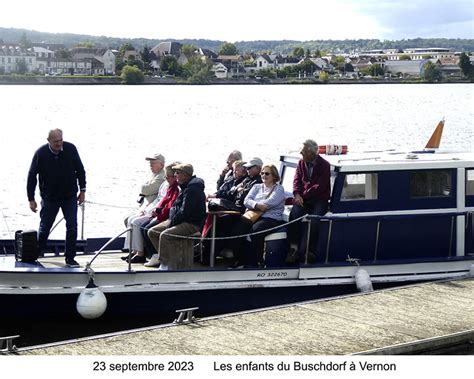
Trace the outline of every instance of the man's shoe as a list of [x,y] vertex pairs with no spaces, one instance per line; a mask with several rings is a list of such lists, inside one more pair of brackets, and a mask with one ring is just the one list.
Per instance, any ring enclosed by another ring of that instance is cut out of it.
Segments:
[[79,263],[72,258],[66,258],[65,262],[67,267],[74,268],[78,268],[80,267]]
[[[131,258],[130,263],[134,264],[137,263],[144,263],[146,262],[146,258],[147,257],[143,256],[136,255]],[[128,262],[128,261],[129,260],[125,261]]]
[[298,261],[298,252],[296,248],[291,247],[288,252],[286,259],[286,264],[291,264],[289,265],[296,264]]
[[153,254],[151,258],[148,262],[144,264],[144,266],[149,267],[158,267],[160,265],[161,261],[159,259],[158,254]]
[[242,268],[244,267],[243,263],[240,262],[236,260],[237,261],[235,261],[228,267],[233,268]]
[[128,253],[129,251],[129,249],[127,248],[122,248],[121,251],[125,253]]

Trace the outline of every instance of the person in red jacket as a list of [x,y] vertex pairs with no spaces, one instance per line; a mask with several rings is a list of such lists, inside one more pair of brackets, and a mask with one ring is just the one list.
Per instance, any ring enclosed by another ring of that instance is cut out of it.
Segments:
[[[328,205],[330,197],[330,164],[318,154],[319,150],[318,144],[313,140],[309,139],[303,143],[303,147],[300,153],[302,157],[297,166],[293,182],[293,192],[294,196],[293,205],[290,215],[290,221],[294,220],[306,214],[315,215],[324,215],[328,210]],[[300,222],[289,224],[289,241],[292,250],[298,252],[296,257],[301,262],[305,261],[307,233],[308,227],[306,223]],[[319,229],[319,222],[313,221],[311,225],[311,229],[309,249],[310,253],[310,260],[314,259]]]
[[130,258],[132,263],[146,263],[146,255],[151,257],[155,251],[149,240],[146,232],[144,231],[168,219],[169,217],[170,210],[179,195],[180,190],[172,167],[180,162],[175,162],[165,168],[165,174],[167,186],[166,192],[153,211],[148,214],[136,219],[132,221],[131,225],[132,229],[132,253],[121,258],[128,263],[128,259]]

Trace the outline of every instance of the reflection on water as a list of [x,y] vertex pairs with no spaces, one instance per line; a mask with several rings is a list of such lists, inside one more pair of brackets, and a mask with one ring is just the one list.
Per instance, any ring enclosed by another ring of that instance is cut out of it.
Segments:
[[[192,163],[198,176],[205,180],[207,193],[213,191],[218,174],[231,150],[240,149],[246,159],[257,155],[265,162],[278,164],[279,155],[297,153],[303,139],[312,138],[321,143],[348,144],[351,151],[376,150],[392,148],[419,149],[424,146],[439,120],[445,116],[446,123],[442,146],[447,149],[474,150],[473,106],[473,86],[468,84],[418,85],[381,85],[243,86],[1,86],[3,126],[0,147],[3,185],[0,189],[0,232],[2,238],[12,238],[14,230],[38,227],[39,217],[28,209],[26,194],[26,175],[33,153],[46,140],[47,130],[58,127],[64,129],[64,139],[77,144],[87,171],[87,200],[92,201],[86,208],[85,237],[117,234],[124,229],[122,218],[135,207],[139,186],[148,176],[148,165],[144,158],[147,154],[161,152],[169,162],[178,160]],[[64,224],[53,232],[53,238],[64,238]]]

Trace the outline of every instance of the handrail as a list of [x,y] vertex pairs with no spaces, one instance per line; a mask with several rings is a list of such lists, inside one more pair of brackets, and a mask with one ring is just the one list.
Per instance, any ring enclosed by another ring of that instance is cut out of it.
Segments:
[[92,259],[86,265],[85,271],[89,271],[91,266],[93,262],[103,250],[113,242],[119,238],[119,237],[128,232],[132,230],[131,228],[128,228],[126,229],[116,236],[110,239],[97,251]]
[[311,220],[334,220],[369,219],[399,219],[406,218],[429,217],[457,216],[467,215],[470,212],[466,211],[461,212],[432,213],[403,214],[391,215],[386,214],[380,215],[351,215],[346,213],[342,214],[328,214],[320,216],[321,215],[305,215],[306,219]]
[[[418,217],[451,217],[449,249],[449,257],[451,257],[454,232],[454,220],[456,216],[461,216],[468,215],[472,212],[466,211],[463,212],[430,213],[414,214],[390,215],[351,215],[347,214],[341,215],[336,215],[332,214],[328,215],[305,215],[303,221],[308,223],[308,234],[310,230],[311,221],[329,221],[328,235],[326,249],[326,254],[325,263],[328,263],[333,221],[353,220],[377,220],[376,229],[376,233],[374,251],[374,261],[377,260],[381,225],[381,221],[386,220],[414,219]],[[306,248],[306,255],[305,264],[308,264],[309,244],[307,241]]]

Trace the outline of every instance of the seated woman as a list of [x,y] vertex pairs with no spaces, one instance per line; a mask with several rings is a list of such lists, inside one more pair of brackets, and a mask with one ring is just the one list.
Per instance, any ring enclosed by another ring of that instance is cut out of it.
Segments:
[[[166,180],[168,184],[168,187],[164,196],[153,211],[151,215],[133,220],[131,224],[132,228],[131,234],[132,236],[132,244],[131,263],[146,263],[145,244],[143,231],[141,230],[149,228],[169,218],[169,212],[172,206],[179,194],[179,187],[172,169],[177,163],[176,161],[165,168]],[[128,262],[128,255],[125,260]],[[149,257],[154,252],[150,252]]]
[[258,220],[252,224],[247,221],[243,218],[239,220],[232,230],[232,235],[240,235],[261,232],[250,237],[251,241],[249,251],[244,252],[244,238],[232,239],[229,247],[233,250],[235,261],[232,267],[238,267],[244,264],[249,267],[255,267],[263,263],[264,237],[272,232],[265,233],[264,231],[275,227],[281,224],[285,200],[285,192],[283,186],[278,184],[280,177],[277,168],[273,165],[264,165],[261,170],[261,176],[263,183],[254,185],[244,200],[244,204],[248,210],[255,210],[263,212]]

